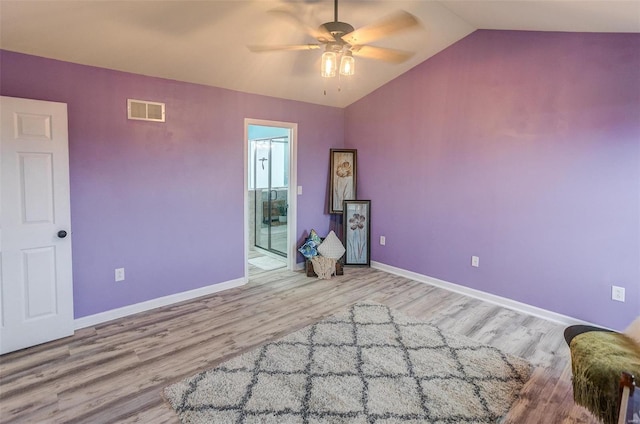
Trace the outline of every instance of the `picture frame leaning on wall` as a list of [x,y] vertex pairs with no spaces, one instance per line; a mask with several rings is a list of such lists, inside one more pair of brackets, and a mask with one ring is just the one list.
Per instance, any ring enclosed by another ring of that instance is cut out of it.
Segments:
[[330,149],[330,181],[329,204],[329,213],[334,214],[343,214],[343,200],[355,200],[357,197],[357,149]]
[[345,200],[343,203],[343,229],[345,249],[345,265],[349,265],[370,266],[371,224],[371,200]]

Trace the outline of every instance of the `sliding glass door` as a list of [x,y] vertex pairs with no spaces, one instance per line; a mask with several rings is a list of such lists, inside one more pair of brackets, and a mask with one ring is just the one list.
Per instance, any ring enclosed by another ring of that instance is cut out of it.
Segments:
[[287,257],[287,230],[289,183],[288,173],[289,167],[289,135],[249,140],[249,171],[250,189],[253,189],[254,200],[255,246],[260,248]]

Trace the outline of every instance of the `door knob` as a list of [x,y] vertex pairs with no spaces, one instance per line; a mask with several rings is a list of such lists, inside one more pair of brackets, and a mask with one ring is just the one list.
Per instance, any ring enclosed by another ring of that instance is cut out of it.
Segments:
[[67,232],[63,230],[59,230],[61,231],[58,231],[57,236],[60,238],[65,238],[67,236]]

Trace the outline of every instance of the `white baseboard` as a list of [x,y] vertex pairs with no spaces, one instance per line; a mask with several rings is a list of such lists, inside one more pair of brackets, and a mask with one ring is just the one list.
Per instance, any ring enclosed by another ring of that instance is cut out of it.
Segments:
[[530,305],[510,299],[442,280],[392,266],[377,262],[371,260],[371,267],[377,269],[423,283],[429,284],[434,286],[475,298],[513,310],[567,326],[574,325],[597,325],[585,321]]
[[[510,299],[442,280],[374,261],[371,261],[371,267],[416,281],[428,284],[485,301],[500,306],[567,326],[572,325],[597,325],[592,323],[530,305]],[[163,297],[79,318],[74,320],[74,329],[77,330],[138,313],[211,294],[221,291],[241,286],[247,283],[247,278],[241,278]],[[296,263],[296,270],[304,270],[304,262]]]
[[76,330],[106,322],[112,320],[128,316],[153,309],[211,294],[221,291],[241,286],[247,283],[247,278],[240,278],[200,288],[187,291],[150,300],[84,317],[78,318],[74,320],[74,329]]

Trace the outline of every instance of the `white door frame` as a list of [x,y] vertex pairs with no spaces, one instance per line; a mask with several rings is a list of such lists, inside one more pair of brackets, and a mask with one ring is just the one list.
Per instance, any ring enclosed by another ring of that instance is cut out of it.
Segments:
[[249,189],[248,180],[248,129],[249,125],[264,126],[286,128],[290,129],[289,156],[289,179],[288,200],[287,235],[288,239],[287,244],[287,269],[291,270],[295,270],[297,257],[296,253],[297,237],[297,123],[275,121],[245,118],[244,123],[244,145],[243,149],[244,157],[243,161],[244,175],[243,177],[244,183],[244,279],[248,282],[249,272],[248,264],[249,246],[249,230],[248,226],[249,212],[249,202],[248,193]]

